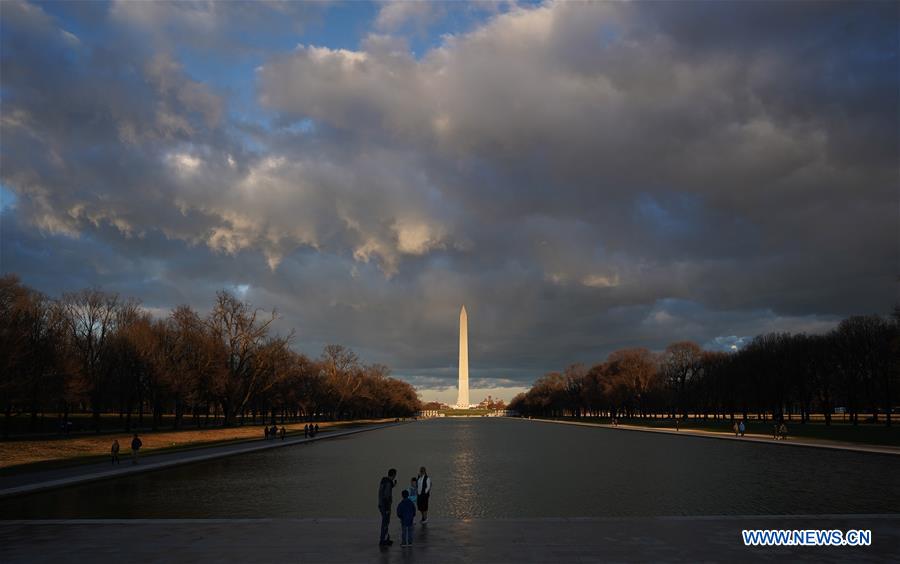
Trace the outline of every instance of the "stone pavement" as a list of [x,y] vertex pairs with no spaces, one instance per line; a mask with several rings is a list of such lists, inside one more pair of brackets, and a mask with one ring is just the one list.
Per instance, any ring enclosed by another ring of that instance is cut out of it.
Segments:
[[0,498],[105,479],[120,477],[137,473],[169,468],[174,466],[240,454],[307,443],[379,429],[405,423],[386,423],[388,424],[367,425],[345,430],[333,431],[323,430],[315,438],[292,438],[268,440],[263,439],[231,443],[222,445],[149,455],[142,457],[137,465],[131,465],[130,454],[122,454],[122,464],[113,467],[108,461],[99,463],[86,464],[33,472],[27,472],[0,477]]
[[792,438],[785,440],[774,440],[771,436],[755,434],[748,434],[742,437],[737,437],[732,434],[694,429],[682,429],[650,427],[628,424],[624,424],[617,426],[607,424],[549,419],[534,419],[518,418],[523,421],[527,421],[601,428],[626,431],[647,432],[684,436],[758,443],[785,446],[806,447],[883,454],[900,455],[900,447],[818,440],[808,440]]
[[[900,514],[861,516],[777,516],[479,520],[458,521],[433,519],[426,528],[416,524],[414,547],[401,549],[399,542],[385,549],[377,547],[378,519],[129,520],[0,521],[0,541],[4,563],[125,562],[249,562],[382,563],[561,562],[765,562],[790,561],[841,562],[895,562],[900,550]],[[741,529],[871,529],[873,545],[866,547],[744,547]],[[394,518],[391,524],[392,537],[399,540],[399,526]]]

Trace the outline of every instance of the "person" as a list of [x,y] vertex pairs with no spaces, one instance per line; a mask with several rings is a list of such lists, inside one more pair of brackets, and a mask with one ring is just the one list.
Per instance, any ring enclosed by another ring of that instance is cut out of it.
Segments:
[[120,446],[118,440],[115,438],[112,444],[111,449],[112,464],[117,465],[115,464],[120,464],[119,456]]
[[744,420],[742,419],[739,424],[739,432],[741,437],[745,436],[745,432],[746,428]]
[[734,422],[732,427],[735,437],[737,437],[739,433],[739,427],[737,422]]
[[264,436],[265,440],[268,440],[269,438],[269,433],[270,433],[268,425],[267,424],[264,428]]
[[432,482],[426,471],[426,469],[423,465],[420,469],[417,482],[417,505],[419,510],[422,514],[421,524],[427,524],[427,514],[429,506],[429,500],[432,486]]
[[780,427],[778,423],[774,423],[776,424],[773,424],[773,439],[778,441],[779,437],[779,431]]
[[286,434],[286,430],[284,426],[283,425],[280,429],[279,434],[281,440],[283,441],[285,438]]
[[139,451],[142,446],[142,442],[137,433],[135,433],[132,440],[131,444],[132,454],[132,464],[137,464],[138,456]]
[[318,424],[315,424],[315,431],[314,431],[316,435],[317,435],[319,431],[319,427]]
[[381,529],[379,546],[389,546],[394,543],[390,539],[388,530],[392,505],[392,490],[396,483],[396,469],[391,468],[385,476],[380,481],[378,493],[378,506],[381,517]]
[[779,428],[779,432],[781,440],[786,440],[787,438],[787,428],[786,423],[782,422]]
[[305,438],[309,438],[309,426],[310,425],[306,424],[304,426],[304,436]]
[[418,502],[417,501],[418,483],[417,477],[413,476],[410,481],[409,494],[409,500],[414,503]]
[[409,499],[410,495],[408,490],[404,489],[402,492],[402,499],[397,508],[397,515],[401,522],[401,546],[404,547],[412,546],[413,540],[413,528],[416,511],[416,505]]

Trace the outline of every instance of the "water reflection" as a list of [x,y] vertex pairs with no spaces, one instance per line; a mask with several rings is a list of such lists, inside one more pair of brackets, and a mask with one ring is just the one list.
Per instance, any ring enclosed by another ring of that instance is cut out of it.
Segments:
[[390,466],[399,469],[395,501],[421,466],[426,466],[433,481],[429,518],[483,518],[858,513],[897,513],[900,496],[900,457],[681,437],[498,419],[450,419],[416,423],[322,442],[233,457],[162,471],[0,501],[0,514],[7,518],[250,517],[357,517],[377,519],[376,496],[378,482]]
[[452,475],[450,484],[453,488],[452,492],[447,492],[447,503],[452,517],[462,518],[471,516],[473,509],[480,507],[475,497],[480,494],[476,481],[476,454],[475,447],[477,440],[473,428],[478,423],[470,421],[466,421],[451,428],[453,435],[451,452],[455,453],[452,460]]

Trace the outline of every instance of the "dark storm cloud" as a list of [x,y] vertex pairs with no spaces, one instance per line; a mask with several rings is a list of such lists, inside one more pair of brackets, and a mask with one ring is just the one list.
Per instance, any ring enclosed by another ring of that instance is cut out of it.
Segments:
[[[142,3],[113,4],[90,19],[98,29],[80,38],[36,5],[4,3],[2,11],[2,184],[16,195],[16,204],[3,210],[2,268],[51,293],[95,283],[136,295],[159,310],[183,302],[206,308],[216,288],[237,288],[257,306],[279,308],[281,329],[297,328],[297,348],[315,354],[324,342],[343,342],[427,389],[453,382],[459,304],[469,309],[473,377],[485,388],[529,381],[544,370],[598,360],[613,349],[639,345],[657,349],[674,340],[689,339],[723,350],[759,332],[775,330],[821,331],[846,314],[888,311],[897,295],[897,6],[891,3],[558,3],[507,11],[415,58],[402,37],[372,34],[354,51],[302,44],[290,51],[271,50],[253,77],[262,109],[244,112],[239,100],[189,72],[178,58],[179,46],[220,57],[231,48],[265,54],[259,28],[273,13],[270,6]],[[395,12],[399,22],[433,16]],[[294,14],[292,28],[317,15]],[[376,30],[393,29],[385,13]]]

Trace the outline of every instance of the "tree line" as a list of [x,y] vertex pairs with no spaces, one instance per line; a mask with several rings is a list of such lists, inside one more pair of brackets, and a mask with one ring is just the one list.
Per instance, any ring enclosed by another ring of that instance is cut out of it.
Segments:
[[47,411],[58,417],[62,428],[68,428],[70,414],[90,412],[93,429],[100,431],[101,417],[117,413],[125,429],[143,425],[145,412],[153,429],[159,428],[168,414],[174,428],[181,428],[187,419],[197,427],[219,419],[225,425],[258,421],[410,416],[421,408],[417,393],[410,384],[390,377],[390,368],[379,364],[363,364],[353,351],[341,345],[326,345],[319,358],[310,358],[291,349],[293,334],[279,335],[272,330],[277,313],[254,308],[227,291],[218,292],[210,313],[204,316],[188,306],[178,306],[164,319],[156,319],[136,301],[96,289],[86,289],[53,299],[22,284],[17,275],[0,276],[0,391],[4,412],[4,437],[9,435],[12,417],[23,416],[29,419],[28,429],[37,429],[39,419]]
[[900,381],[900,306],[888,317],[874,315],[848,317],[826,334],[771,333],[757,336],[746,346],[735,352],[704,351],[695,343],[687,341],[672,343],[661,354],[638,348],[615,351],[603,362],[590,367],[580,364],[571,365],[562,372],[553,372],[540,377],[528,392],[515,396],[509,407],[525,415],[550,416],[597,416],[638,418],[675,417],[727,418],[794,419],[806,423],[814,413],[823,414],[826,425],[830,425],[835,411],[840,411],[856,426],[861,414],[871,414],[869,422],[891,425]]

